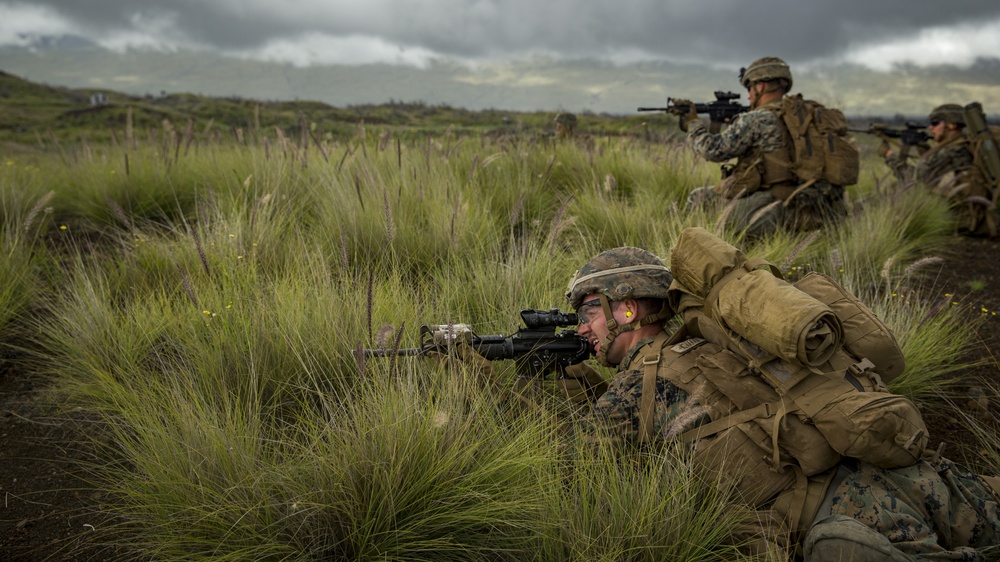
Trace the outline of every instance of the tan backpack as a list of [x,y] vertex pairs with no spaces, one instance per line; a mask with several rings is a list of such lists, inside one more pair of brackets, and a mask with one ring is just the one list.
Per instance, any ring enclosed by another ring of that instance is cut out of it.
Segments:
[[828,108],[817,102],[804,99],[800,95],[784,96],[779,114],[790,134],[792,146],[792,171],[802,184],[825,180],[833,185],[842,186],[855,185],[858,179],[860,163],[859,151],[855,141],[847,132],[848,124],[843,113],[839,109]]
[[[816,429],[821,436],[804,446],[808,452],[827,446],[840,455],[857,458],[884,468],[907,466],[916,462],[927,445],[928,434],[918,410],[908,398],[890,393],[884,384],[903,371],[903,355],[891,331],[863,304],[828,277],[819,274],[803,278],[802,288],[789,284],[775,274],[777,269],[762,260],[746,260],[742,253],[702,228],[684,229],[670,259],[675,279],[670,291],[675,309],[683,315],[684,328],[678,337],[704,338],[733,354],[727,365],[735,374],[719,368],[715,377],[703,369],[705,379],[740,410],[693,431],[686,439],[696,439],[760,417],[768,418],[774,465],[793,461],[808,475],[830,467],[807,458],[782,459],[780,455],[803,447],[785,439],[783,420],[792,416]],[[774,397],[764,391],[733,390],[744,395],[735,397],[726,389],[738,372],[752,373],[775,392]],[[754,414],[741,412],[749,407],[759,410]]]

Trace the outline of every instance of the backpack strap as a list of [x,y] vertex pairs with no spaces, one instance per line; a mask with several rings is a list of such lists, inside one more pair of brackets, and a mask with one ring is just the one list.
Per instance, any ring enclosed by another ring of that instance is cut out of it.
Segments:
[[645,357],[642,364],[643,376],[639,414],[639,437],[641,443],[651,443],[655,436],[654,420],[655,414],[655,403],[657,383],[657,375],[663,347],[671,340],[665,332],[661,332],[649,345],[656,356]]
[[752,408],[738,411],[728,416],[717,419],[689,430],[679,436],[681,442],[688,443],[712,436],[732,427],[752,420],[773,418],[773,424],[771,432],[772,467],[777,471],[781,471],[782,467],[789,464],[782,461],[779,444],[781,424],[786,415],[799,409],[794,402],[787,397],[783,397],[780,401],[773,403],[762,403]]
[[801,540],[796,540],[802,537],[812,524],[834,479],[838,474],[838,466],[825,472],[807,478],[798,466],[792,466],[796,473],[796,483],[777,496],[772,507],[783,519],[793,536],[793,542],[801,544]]

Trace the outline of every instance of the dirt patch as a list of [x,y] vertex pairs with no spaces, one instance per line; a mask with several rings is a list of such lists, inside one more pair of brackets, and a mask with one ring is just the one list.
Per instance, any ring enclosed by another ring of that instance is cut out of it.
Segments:
[[[77,439],[77,425],[69,420],[52,417],[46,404],[39,402],[38,389],[30,378],[16,372],[17,356],[0,358],[0,490],[3,494],[3,504],[0,510],[0,550],[7,561],[72,560],[85,561],[114,559],[116,552],[106,547],[98,548],[88,542],[101,524],[98,514],[103,495],[85,481],[79,463],[92,461]],[[930,273],[933,290],[960,304],[970,317],[988,316],[966,361],[980,365],[962,371],[963,382],[959,387],[954,404],[965,411],[973,411],[972,397],[964,394],[969,387],[1000,384],[998,371],[992,350],[1000,348],[1000,311],[995,317],[991,312],[1000,310],[1000,243],[988,240],[957,238],[939,271]],[[946,401],[936,401],[924,411],[933,443],[946,442],[945,455],[967,464],[974,464],[976,442],[962,423],[953,406]]]
[[958,372],[959,381],[950,403],[935,400],[934,407],[924,409],[925,420],[931,433],[931,443],[946,442],[945,456],[978,469],[977,443],[955,408],[1000,433],[1000,397],[993,392],[1000,387],[1000,287],[1000,260],[997,253],[1000,248],[1000,242],[984,239],[960,237],[951,246],[943,264],[933,280],[934,291],[958,306],[972,319],[979,318],[983,320],[964,362],[974,366]]
[[45,403],[30,377],[19,375],[13,366],[17,364],[17,357],[5,357],[0,372],[0,490],[4,498],[0,514],[0,552],[6,561],[77,560],[107,560],[109,551],[88,542],[101,522],[99,508],[103,495],[86,482],[81,465],[94,462],[84,448],[84,441],[78,438],[78,424],[68,419],[55,417],[49,413],[55,410]]

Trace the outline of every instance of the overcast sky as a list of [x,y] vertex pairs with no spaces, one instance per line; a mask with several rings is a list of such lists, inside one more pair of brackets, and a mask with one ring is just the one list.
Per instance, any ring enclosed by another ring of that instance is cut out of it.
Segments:
[[1000,57],[1000,0],[319,0],[64,0],[0,1],[0,45],[29,45],[36,37],[69,34],[81,36],[110,49],[207,50],[226,55],[306,66],[382,62],[421,67],[438,57],[478,64],[542,56],[552,58],[593,58],[616,62],[659,60],[700,63],[720,67],[739,67],[760,56],[776,54],[797,65],[812,66],[844,61],[860,63],[881,71],[897,63],[969,65],[978,57]]

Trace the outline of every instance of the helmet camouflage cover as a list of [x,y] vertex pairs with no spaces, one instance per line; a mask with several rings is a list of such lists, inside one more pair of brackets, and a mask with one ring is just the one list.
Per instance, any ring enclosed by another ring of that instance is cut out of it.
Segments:
[[957,104],[944,104],[933,109],[929,115],[929,120],[932,121],[938,120],[957,125],[964,126],[965,124],[964,108]]
[[754,83],[762,81],[769,81],[782,79],[786,82],[785,89],[790,90],[793,84],[791,72],[787,63],[781,59],[776,57],[762,57],[752,62],[749,67],[740,69],[739,79],[744,88],[749,88]]
[[613,301],[628,299],[655,298],[666,299],[673,277],[660,258],[645,250],[634,247],[620,247],[600,253],[585,264],[571,279],[566,296],[572,308],[577,309],[586,295],[593,293],[603,294]]
[[571,127],[575,125],[577,121],[577,119],[575,115],[571,113],[560,113],[555,116],[554,122],[562,125]]

